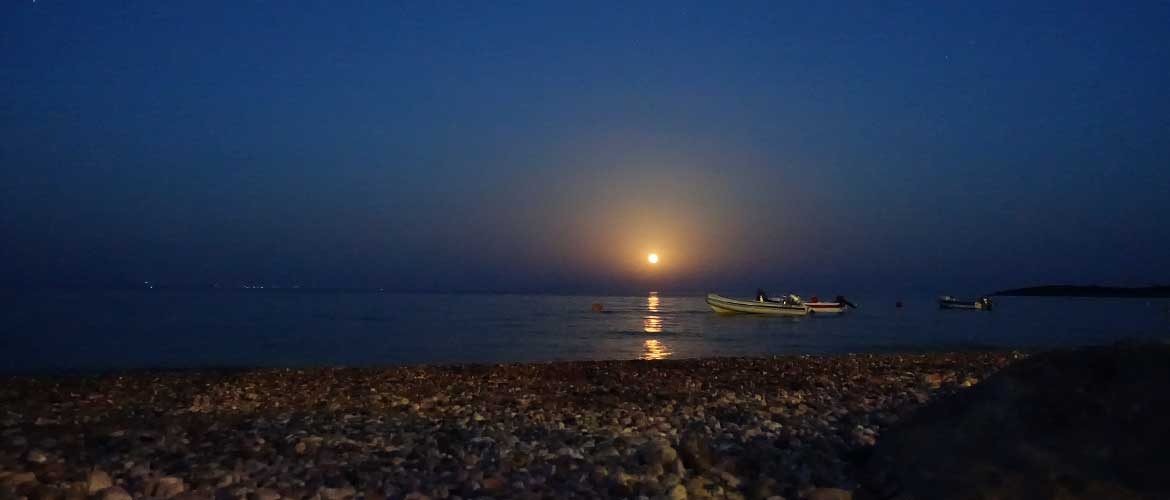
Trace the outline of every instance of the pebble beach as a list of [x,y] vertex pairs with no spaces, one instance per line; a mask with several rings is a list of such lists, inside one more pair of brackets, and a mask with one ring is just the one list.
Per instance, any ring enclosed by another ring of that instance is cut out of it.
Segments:
[[1009,351],[960,353],[855,355],[370,368],[279,369],[113,373],[99,376],[2,377],[0,386],[0,498],[246,498],[250,499],[441,498],[852,498],[858,487],[856,464],[889,428],[932,399],[971,387],[1023,356]]

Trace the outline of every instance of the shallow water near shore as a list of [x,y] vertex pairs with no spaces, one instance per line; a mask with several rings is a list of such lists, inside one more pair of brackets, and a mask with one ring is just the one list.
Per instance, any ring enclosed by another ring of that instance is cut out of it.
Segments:
[[[1126,338],[1162,339],[1170,336],[1168,300],[1000,297],[994,312],[940,311],[930,297],[904,300],[904,308],[894,308],[895,298],[857,298],[860,308],[838,317],[775,318],[752,316],[720,316],[710,312],[701,296],[650,295],[631,297],[524,295],[344,293],[249,290],[243,291],[84,291],[8,293],[0,335],[6,346],[0,371],[11,373],[44,373],[120,369],[255,366],[359,366],[443,363],[629,359],[669,359],[724,356],[1059,347],[1107,343]],[[589,310],[595,302],[605,306],[601,314]]]

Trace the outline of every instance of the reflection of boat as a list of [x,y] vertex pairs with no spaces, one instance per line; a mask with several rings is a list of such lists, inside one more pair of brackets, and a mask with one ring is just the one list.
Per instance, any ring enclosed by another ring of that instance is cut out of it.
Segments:
[[760,300],[752,301],[727,298],[710,292],[706,297],[707,304],[717,313],[724,314],[734,314],[738,313],[795,316],[800,316],[808,314],[808,310],[798,297],[790,296],[780,300]]
[[983,297],[973,301],[966,301],[957,299],[951,296],[941,296],[938,300],[940,309],[957,309],[980,310],[990,311],[992,308],[992,303],[989,298]]

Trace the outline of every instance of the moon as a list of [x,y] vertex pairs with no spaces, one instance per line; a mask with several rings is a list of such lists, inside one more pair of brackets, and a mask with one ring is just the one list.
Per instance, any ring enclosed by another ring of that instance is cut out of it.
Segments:
[[657,253],[649,253],[647,256],[647,260],[649,264],[657,264],[659,261],[659,257]]

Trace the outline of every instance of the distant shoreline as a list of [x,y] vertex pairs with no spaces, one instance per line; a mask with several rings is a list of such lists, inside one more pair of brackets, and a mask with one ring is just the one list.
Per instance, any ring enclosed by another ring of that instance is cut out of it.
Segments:
[[1047,285],[1041,286],[1019,288],[997,291],[992,295],[999,296],[1036,296],[1059,297],[1099,297],[1122,298],[1170,298],[1170,286],[1125,287],[1090,286],[1068,285]]

